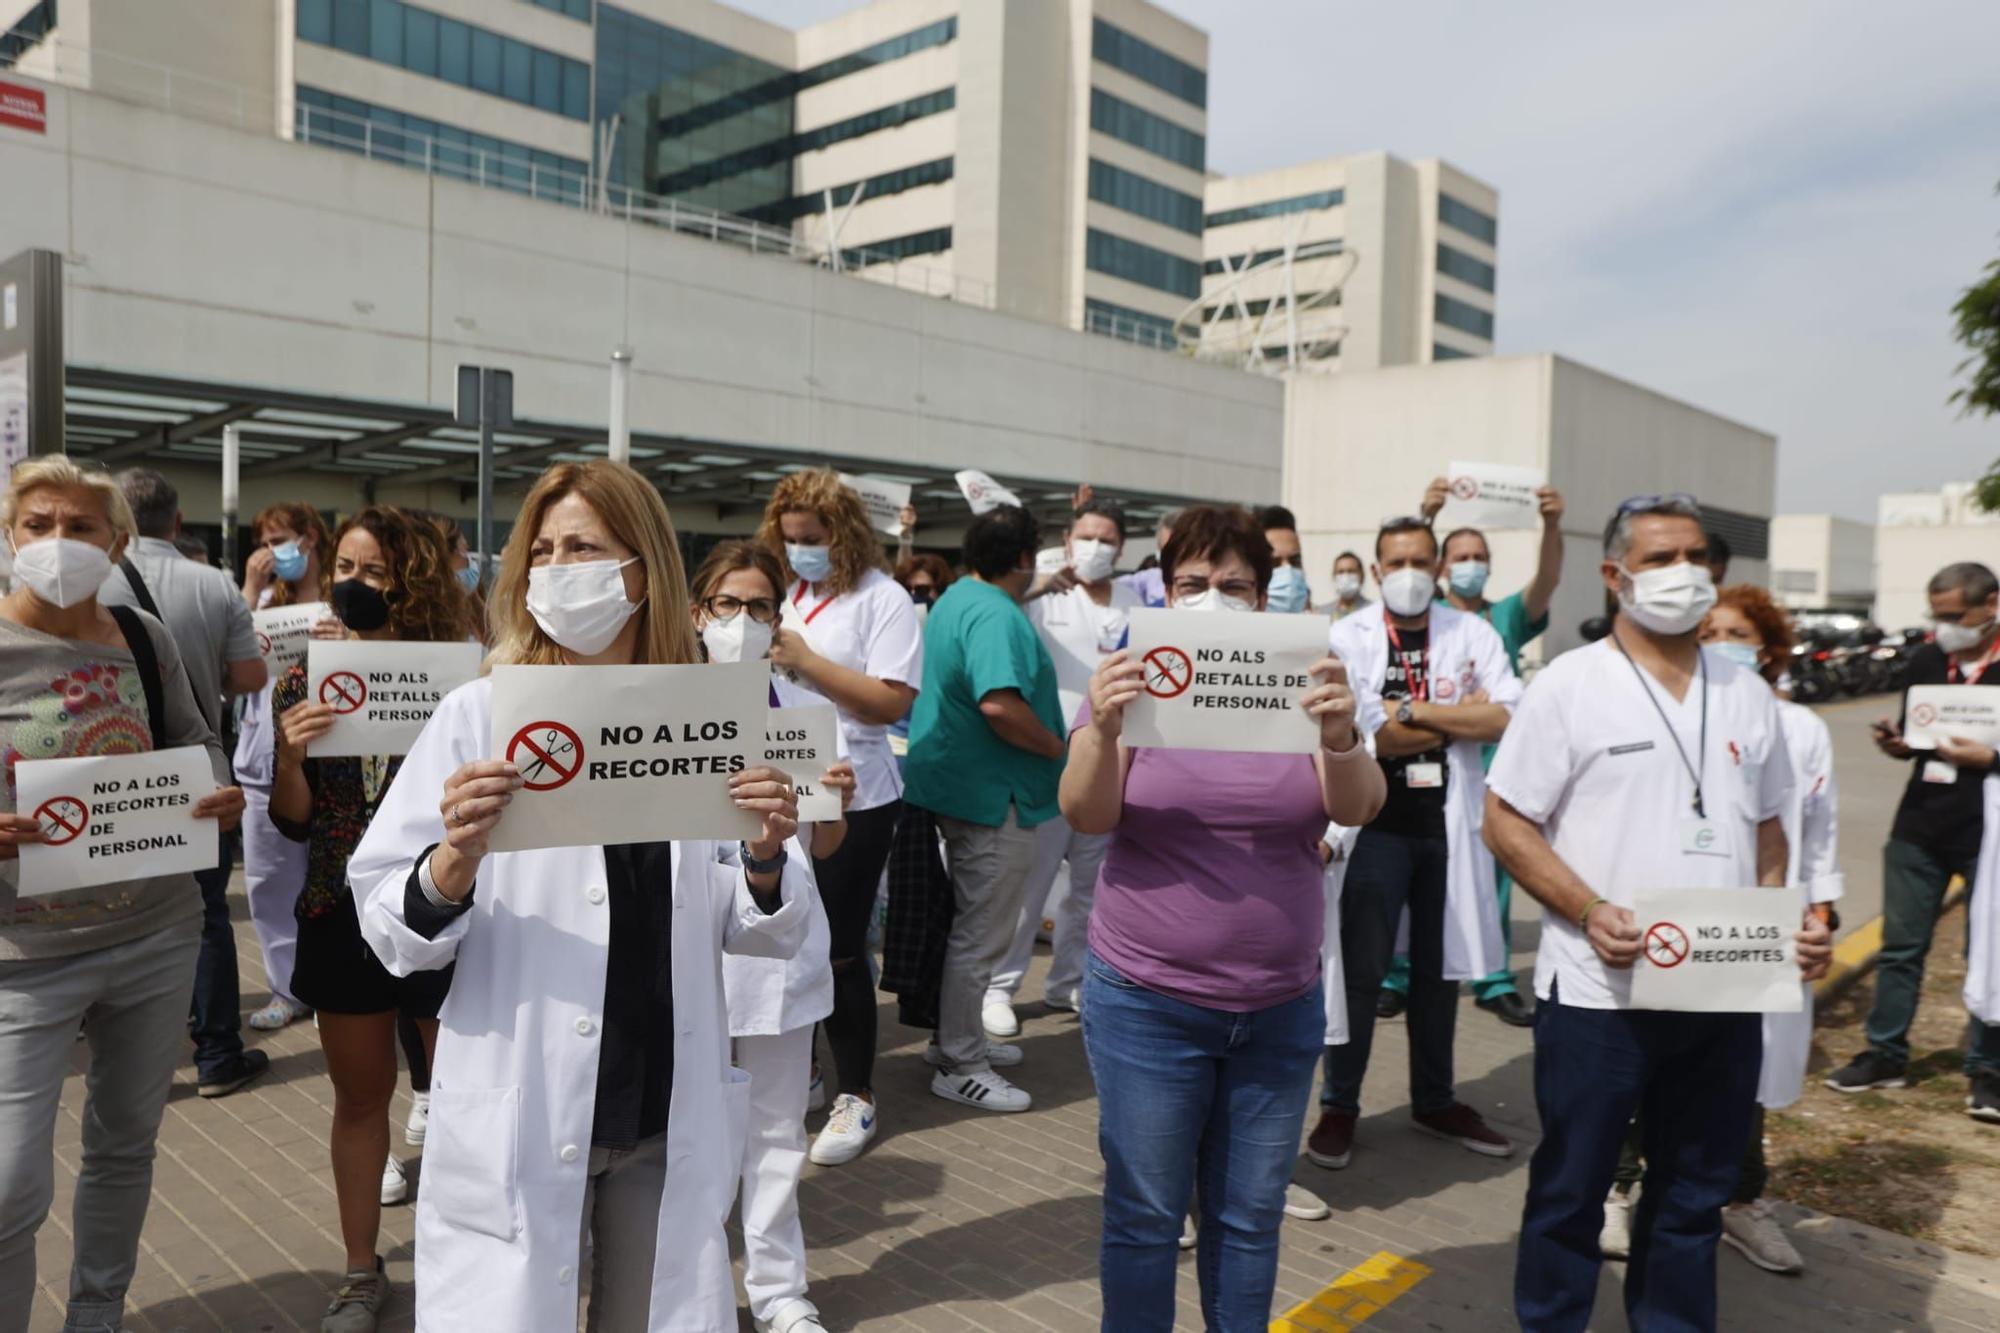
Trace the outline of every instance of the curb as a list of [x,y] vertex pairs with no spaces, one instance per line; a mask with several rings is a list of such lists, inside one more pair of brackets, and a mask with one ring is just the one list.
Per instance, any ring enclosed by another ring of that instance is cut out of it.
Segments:
[[[1884,918],[1878,915],[1836,944],[1833,959],[1827,974],[1815,984],[1814,995],[1816,1003],[1825,1004],[1839,997],[1875,968],[1881,951]],[[1969,895],[1969,887],[1962,877],[1957,877],[1949,888],[1939,912],[1940,917],[1963,903]]]

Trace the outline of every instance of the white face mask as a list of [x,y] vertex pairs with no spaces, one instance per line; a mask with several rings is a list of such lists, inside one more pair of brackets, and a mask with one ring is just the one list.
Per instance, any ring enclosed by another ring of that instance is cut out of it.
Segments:
[[1995,622],[1990,621],[1970,626],[1951,621],[1935,621],[1933,627],[1934,639],[1940,650],[1949,655],[1968,652],[1979,646],[1993,630]]
[[1761,672],[1761,651],[1757,646],[1739,641],[1718,641],[1706,645],[1737,665],[1754,673]]
[[1302,569],[1288,565],[1281,565],[1274,569],[1267,591],[1267,607],[1276,613],[1297,613],[1305,610],[1309,600],[1309,587]]
[[530,568],[525,605],[541,629],[560,646],[580,656],[592,656],[606,649],[640,607],[626,598],[622,569],[638,560],[637,556],[626,561],[604,560]]
[[90,543],[63,537],[48,537],[15,549],[13,559],[15,577],[22,582],[42,601],[63,609],[72,607],[95,595],[111,574],[113,566],[106,550]]
[[816,585],[826,581],[832,572],[830,547],[823,545],[808,545],[787,543],[785,547],[788,565],[800,578],[811,584]]
[[1341,573],[1333,575],[1333,586],[1337,597],[1344,601],[1352,601],[1360,594],[1362,586],[1362,578],[1359,574]]
[[1694,630],[1718,598],[1707,566],[1682,562],[1671,566],[1624,573],[1629,586],[1620,591],[1619,602],[1626,614],[1643,628],[1664,636],[1679,636]]
[[726,618],[710,618],[700,631],[710,663],[729,663],[760,660],[767,656],[773,637],[772,627],[754,620],[747,611],[739,611],[736,615]]
[[1095,539],[1078,539],[1070,543],[1070,566],[1080,580],[1086,583],[1098,583],[1111,574],[1119,549],[1111,543]]
[[1218,589],[1211,587],[1195,597],[1180,597],[1175,602],[1176,609],[1201,612],[1223,611],[1238,612],[1251,612],[1256,609],[1254,604],[1239,598],[1223,594]]
[[1383,604],[1395,615],[1408,618],[1423,614],[1433,602],[1435,587],[1435,576],[1426,570],[1408,567],[1395,570],[1381,577],[1380,582]]

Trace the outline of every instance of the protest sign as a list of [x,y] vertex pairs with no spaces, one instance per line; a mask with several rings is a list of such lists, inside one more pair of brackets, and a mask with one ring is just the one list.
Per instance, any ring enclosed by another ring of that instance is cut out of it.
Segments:
[[900,536],[902,528],[901,510],[910,503],[911,485],[842,473],[839,478],[842,484],[855,491],[860,498],[871,524],[877,531],[893,536]]
[[193,804],[218,788],[206,748],[191,746],[142,753],[21,761],[15,765],[17,809],[38,819],[45,842],[20,846],[20,894],[29,896],[186,871],[215,869],[221,854],[217,821],[195,819]]
[[1904,741],[1913,750],[1934,750],[1941,739],[1960,738],[2000,748],[2000,696],[2000,691],[1986,686],[1956,685],[1917,685],[1907,690]]
[[1494,464],[1451,462],[1448,471],[1449,497],[1439,520],[1438,531],[1443,532],[1466,526],[1486,531],[1539,529],[1541,521],[1536,491],[1547,484],[1546,472],[1536,469]]
[[268,608],[253,612],[252,618],[260,652],[271,675],[275,679],[295,664],[305,659],[312,625],[332,615],[331,606],[323,601]]
[[728,841],[756,837],[762,821],[736,807],[726,786],[730,775],[761,763],[769,700],[769,664],[754,661],[693,666],[500,666],[493,668],[491,755],[514,763],[524,781],[489,839],[493,851],[699,838]]
[[311,757],[407,754],[445,694],[476,676],[483,650],[477,644],[391,641],[322,640],[310,642],[307,699],[327,704],[337,716],[330,730],[307,745]]
[[837,760],[838,711],[830,704],[770,710],[765,733],[766,748],[763,762],[782,769],[793,780],[797,793],[800,823],[829,822],[843,817],[839,791],[820,785],[825,773]]
[[1633,1008],[1695,1012],[1799,1012],[1802,1008],[1802,988],[1794,937],[1802,922],[1801,898],[1796,889],[1752,888],[1640,890],[1632,908],[1641,933],[1642,952],[1633,974],[1631,1001]]
[[1021,500],[1013,492],[1002,486],[980,470],[963,470],[955,473],[955,479],[975,515],[981,515],[1004,505],[1023,507]]
[[1311,614],[1204,613],[1135,607],[1130,612],[1129,656],[1146,667],[1145,690],[1126,707],[1122,737],[1131,746],[1249,752],[1312,754],[1320,747],[1319,724],[1302,709],[1300,700],[1314,685],[1309,669],[1327,655],[1329,618]]

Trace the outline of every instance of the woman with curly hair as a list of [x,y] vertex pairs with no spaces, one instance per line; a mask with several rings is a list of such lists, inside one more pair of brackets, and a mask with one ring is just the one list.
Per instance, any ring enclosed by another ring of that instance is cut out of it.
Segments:
[[835,988],[833,1012],[824,1024],[840,1087],[828,1121],[812,1145],[810,1159],[818,1165],[839,1165],[859,1156],[877,1131],[872,1077],[877,1037],[876,1000],[867,955],[867,934],[875,896],[901,808],[902,780],[889,743],[889,726],[908,716],[922,678],[924,644],[910,595],[883,571],[883,553],[858,495],[828,469],[792,472],[776,485],[756,537],[780,561],[788,582],[783,592],[783,624],[774,631],[769,657],[774,667],[834,703],[858,783],[847,817],[849,833],[837,852],[814,865],[829,924]]
[[[297,899],[298,944],[290,992],[319,1013],[318,1032],[335,1094],[330,1149],[346,1257],[345,1277],[322,1322],[323,1333],[367,1333],[374,1328],[388,1286],[376,1251],[381,1205],[403,1197],[400,1166],[389,1157],[389,1108],[397,1083],[397,1020],[399,1011],[416,1020],[428,1057],[435,1049],[438,1013],[450,986],[450,968],[398,979],[385,968],[363,939],[347,878],[348,861],[401,766],[401,756],[307,757],[308,742],[326,733],[336,716],[327,705],[307,699],[305,663],[293,666],[276,688],[273,706],[279,722],[270,814],[279,831],[308,849],[304,886]],[[470,604],[436,528],[393,507],[365,508],[342,524],[335,537],[330,602],[341,624],[315,626],[314,636],[381,641],[460,642],[470,633]]]

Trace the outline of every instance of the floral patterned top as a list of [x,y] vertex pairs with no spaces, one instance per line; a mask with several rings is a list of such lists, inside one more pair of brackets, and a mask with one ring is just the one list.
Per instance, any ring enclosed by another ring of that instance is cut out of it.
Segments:
[[[401,756],[308,757],[302,766],[313,797],[312,813],[305,823],[294,823],[271,811],[272,823],[288,838],[308,844],[306,876],[294,913],[300,920],[326,916],[337,909],[353,911],[347,876],[348,862],[401,765]],[[306,665],[294,665],[274,688],[271,709],[274,719],[307,699]]]

